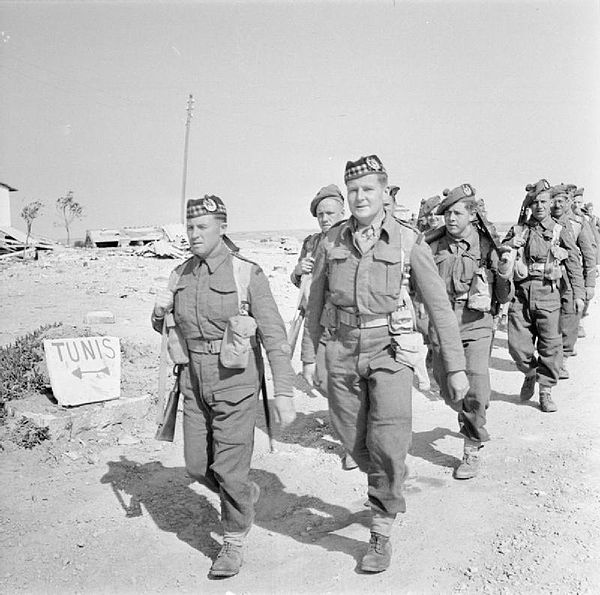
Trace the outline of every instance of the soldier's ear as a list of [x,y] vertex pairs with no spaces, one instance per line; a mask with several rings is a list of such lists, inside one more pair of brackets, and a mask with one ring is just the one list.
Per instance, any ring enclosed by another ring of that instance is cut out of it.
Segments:
[[227,222],[223,221],[220,224],[220,235],[224,235],[226,233],[227,229]]

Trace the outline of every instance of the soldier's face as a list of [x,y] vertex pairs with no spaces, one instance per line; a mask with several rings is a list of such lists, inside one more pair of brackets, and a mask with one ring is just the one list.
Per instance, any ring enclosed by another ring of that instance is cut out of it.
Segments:
[[584,204],[583,197],[582,195],[578,195],[573,197],[573,205],[574,205],[576,209],[581,210]]
[[565,210],[565,201],[564,197],[559,196],[552,199],[551,209],[551,213],[553,217],[558,218],[564,214]]
[[550,196],[547,192],[542,192],[535,197],[531,205],[531,213],[533,218],[539,221],[541,221],[548,217],[550,213]]
[[466,207],[465,203],[461,200],[448,208],[444,213],[444,220],[447,231],[453,237],[459,238],[463,236],[474,218],[474,214]]
[[342,220],[344,216],[344,211],[343,204],[338,200],[331,198],[326,198],[321,200],[316,209],[316,215],[319,226],[322,232],[326,232],[336,223]]
[[226,232],[227,224],[221,221],[212,215],[204,215],[187,220],[187,233],[191,252],[196,256],[203,258],[209,255],[216,247],[219,243],[221,236]]
[[347,182],[348,203],[351,213],[359,223],[366,225],[370,224],[383,209],[386,185],[377,174],[370,174]]

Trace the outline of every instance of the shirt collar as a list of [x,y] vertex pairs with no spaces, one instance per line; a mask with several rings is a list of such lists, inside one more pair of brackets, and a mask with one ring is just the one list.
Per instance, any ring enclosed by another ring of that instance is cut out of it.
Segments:
[[449,244],[455,243],[457,244],[462,242],[466,243],[468,248],[472,248],[478,239],[478,235],[477,231],[472,224],[466,236],[462,238],[453,238],[446,230],[446,236]]
[[532,217],[530,217],[526,224],[531,227],[535,227],[538,225],[545,229],[545,230],[550,229],[554,227],[554,221],[550,215],[549,215],[541,221],[539,221]]
[[[386,215],[385,211],[382,211],[381,215],[375,218],[370,225],[375,231],[381,230],[381,232],[385,232],[386,236],[389,238],[391,232],[392,220],[393,218],[390,214]],[[341,224],[341,229],[340,234],[343,239],[346,239],[358,230],[358,222],[352,215],[348,220]]]
[[203,259],[195,257],[194,275],[198,273],[201,263],[205,261],[210,274],[214,273],[226,259],[230,252],[222,240],[220,240],[217,246],[207,257]]

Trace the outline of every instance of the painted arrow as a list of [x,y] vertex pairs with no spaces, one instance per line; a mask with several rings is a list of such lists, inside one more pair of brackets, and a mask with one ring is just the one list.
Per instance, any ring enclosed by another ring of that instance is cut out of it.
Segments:
[[108,367],[107,366],[99,370],[82,370],[79,367],[74,370],[73,370],[72,374],[78,378],[81,380],[84,374],[88,374],[103,373],[110,376],[110,372]]

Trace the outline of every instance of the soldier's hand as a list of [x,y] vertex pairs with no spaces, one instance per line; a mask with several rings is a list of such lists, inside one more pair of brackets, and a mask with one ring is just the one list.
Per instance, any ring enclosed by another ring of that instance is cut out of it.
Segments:
[[459,401],[465,397],[469,389],[469,384],[467,376],[464,371],[456,371],[448,374],[447,379],[447,384],[451,399],[454,402]]
[[575,310],[576,314],[583,313],[585,306],[584,299],[578,298],[574,300]]
[[509,242],[509,243],[513,248],[517,248],[517,249],[525,245],[525,238],[519,235],[517,235],[512,238]]
[[301,274],[307,274],[312,272],[314,267],[314,258],[310,257],[306,257],[301,260],[300,264],[301,270]]
[[166,312],[172,309],[174,301],[173,294],[168,288],[165,288],[157,291],[155,300],[154,309],[155,314],[160,317],[164,316]]
[[274,401],[275,421],[283,428],[289,426],[296,419],[296,414],[292,398],[288,396],[279,396],[275,395]]
[[595,292],[595,291],[594,287],[586,287],[586,301],[590,301],[594,298]]
[[314,386],[314,383],[316,371],[316,363],[303,363],[302,375],[305,380],[310,386]]

